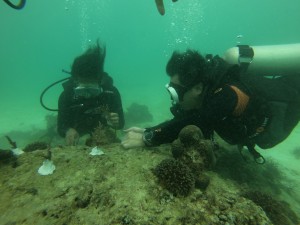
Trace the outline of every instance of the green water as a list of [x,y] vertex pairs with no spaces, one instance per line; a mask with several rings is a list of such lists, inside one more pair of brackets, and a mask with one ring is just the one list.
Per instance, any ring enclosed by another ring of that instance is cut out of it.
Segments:
[[[153,0],[55,0],[47,1],[37,0],[33,1],[28,0],[25,8],[19,11],[11,9],[4,2],[0,1],[0,103],[1,107],[0,116],[0,148],[7,144],[3,135],[13,131],[30,131],[36,129],[41,129],[46,126],[45,115],[50,114],[39,105],[39,95],[44,88],[51,83],[67,76],[61,70],[69,70],[75,56],[80,55],[90,43],[94,43],[98,39],[107,46],[107,56],[105,64],[105,69],[113,78],[122,95],[124,110],[133,102],[147,104],[154,116],[154,124],[171,117],[169,110],[169,97],[164,87],[168,79],[165,72],[165,65],[173,50],[184,50],[188,48],[193,48],[205,53],[222,54],[225,50],[238,44],[266,45],[296,43],[300,43],[300,0],[281,1],[277,0],[252,1],[234,0],[223,1],[211,0],[180,0],[175,4],[170,1],[165,0],[166,16],[160,16],[157,11]],[[291,136],[284,143],[265,153],[267,156],[273,157],[286,166],[292,178],[299,176],[299,160],[295,159],[291,153],[298,145],[300,129],[298,127]],[[63,88],[59,85],[49,91],[45,97],[45,102],[49,107],[57,108],[57,99]]]
[[[240,1],[236,0],[226,1],[214,1],[188,0],[180,1],[175,4],[170,1],[165,1],[166,9],[166,16],[160,16],[157,11],[153,0],[125,0],[119,1],[105,0],[76,1],[68,0],[34,1],[28,0],[25,8],[20,11],[11,9],[3,1],[0,5],[1,34],[0,38],[0,76],[1,104],[0,133],[32,126],[43,126],[43,118],[47,112],[39,106],[39,93],[50,83],[66,76],[60,69],[69,70],[74,58],[83,52],[90,43],[94,43],[99,38],[107,47],[107,55],[105,69],[114,78],[116,86],[120,89],[125,107],[135,101],[147,102],[154,112],[157,108],[163,113],[157,112],[158,121],[169,117],[168,111],[169,99],[164,88],[167,78],[165,74],[165,65],[173,50],[178,49],[194,48],[204,53],[222,54],[226,49],[234,46],[239,42],[243,44],[262,45],[296,43],[300,41],[300,32],[298,28],[300,2],[296,0],[289,1],[289,4],[284,4],[279,1]],[[58,86],[48,91],[44,101],[52,108],[57,107],[57,99],[62,87]],[[240,34],[244,38],[236,38]]]

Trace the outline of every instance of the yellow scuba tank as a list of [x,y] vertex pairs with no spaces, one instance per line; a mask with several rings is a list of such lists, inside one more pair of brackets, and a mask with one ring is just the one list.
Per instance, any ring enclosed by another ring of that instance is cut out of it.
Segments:
[[300,75],[300,43],[295,44],[276,45],[262,46],[257,46],[239,45],[236,47],[231,48],[226,51],[223,58],[227,63],[232,64],[238,64],[246,66],[245,72],[249,74],[265,76],[275,76],[296,75]]

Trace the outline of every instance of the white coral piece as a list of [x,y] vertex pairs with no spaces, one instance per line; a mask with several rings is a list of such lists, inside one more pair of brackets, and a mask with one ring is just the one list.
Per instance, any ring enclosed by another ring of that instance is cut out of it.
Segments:
[[103,155],[104,153],[101,148],[98,148],[97,146],[95,147],[91,150],[90,155],[94,156],[99,155]]
[[19,148],[16,148],[11,150],[15,156],[18,156],[24,153],[24,151],[23,150]]
[[38,173],[41,175],[48,175],[53,174],[54,171],[56,167],[55,166],[52,161],[51,161],[47,159],[43,162],[43,165],[38,169]]

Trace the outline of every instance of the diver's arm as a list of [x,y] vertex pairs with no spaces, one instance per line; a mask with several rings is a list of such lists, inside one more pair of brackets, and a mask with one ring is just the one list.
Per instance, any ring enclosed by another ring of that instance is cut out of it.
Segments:
[[174,120],[170,120],[170,121],[165,122],[158,125],[154,127],[144,129],[142,128],[136,127],[132,127],[123,131],[126,133],[126,134],[121,144],[126,149],[141,147],[148,146],[148,147],[157,146],[164,143],[170,143],[177,138],[180,131],[186,124],[182,124],[178,123]]
[[221,88],[211,96],[208,102],[202,110],[196,110],[183,117],[178,118],[178,117],[166,122],[160,124],[154,127],[147,128],[145,132],[151,132],[152,137],[149,141],[148,145],[159,145],[165,143],[169,143],[176,139],[181,129],[188,125],[194,125],[198,126],[201,130],[204,136],[204,138],[209,139],[212,137],[214,126],[225,118],[233,113],[238,103],[236,93],[230,86],[226,85]]
[[150,133],[150,138],[144,137],[144,141],[146,145],[151,146],[155,146],[166,143],[170,143],[175,140],[178,136],[179,133],[185,126],[190,125],[195,125],[199,127],[202,131],[204,134],[205,138],[210,138],[210,131],[206,125],[204,120],[201,118],[205,118],[198,113],[194,113],[191,115],[189,115],[182,118],[176,118],[176,117],[171,120],[162,123],[156,126],[148,128],[146,128],[144,136],[147,136],[147,133]]

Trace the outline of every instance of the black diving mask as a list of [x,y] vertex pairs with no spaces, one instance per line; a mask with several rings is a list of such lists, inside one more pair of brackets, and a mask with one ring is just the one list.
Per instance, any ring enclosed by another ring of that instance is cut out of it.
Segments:
[[79,84],[78,86],[74,88],[74,94],[75,98],[90,98],[99,96],[102,91],[101,87],[97,84]]
[[179,102],[183,101],[183,97],[184,95],[188,90],[188,88],[184,86],[170,82],[171,83],[166,84],[165,88],[166,87],[171,97],[172,102],[172,106],[173,105],[179,104]]

